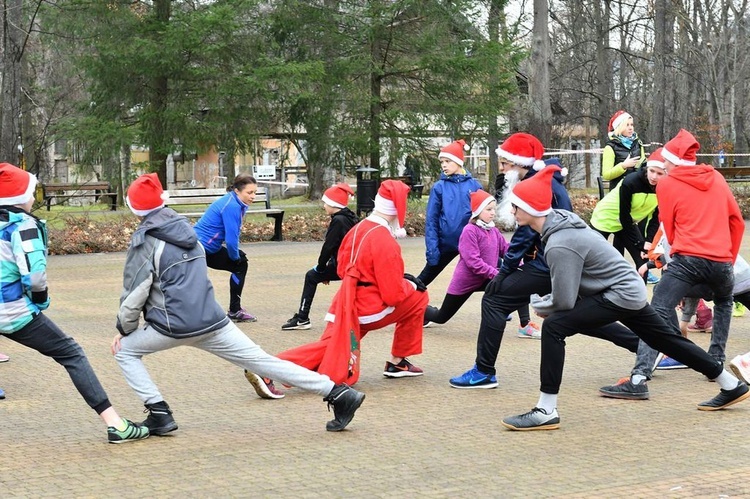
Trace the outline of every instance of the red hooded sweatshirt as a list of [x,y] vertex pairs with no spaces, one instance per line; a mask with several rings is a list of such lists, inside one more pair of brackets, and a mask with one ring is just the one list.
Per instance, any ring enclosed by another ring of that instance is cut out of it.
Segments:
[[740,209],[726,181],[712,166],[702,164],[694,166],[681,166],[673,168],[666,177],[659,182],[656,191],[659,209],[659,218],[663,225],[667,240],[671,245],[671,255],[678,254],[699,257],[718,262],[734,262],[738,254],[745,226]]

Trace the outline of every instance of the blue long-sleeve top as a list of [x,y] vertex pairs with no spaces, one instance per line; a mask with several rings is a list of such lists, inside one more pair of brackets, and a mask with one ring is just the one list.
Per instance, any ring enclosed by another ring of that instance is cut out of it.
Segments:
[[218,252],[222,245],[225,244],[230,258],[234,260],[240,260],[239,248],[240,232],[242,220],[248,208],[238,197],[234,191],[230,191],[219,199],[213,202],[195,225],[194,229],[207,254],[212,254]]
[[426,259],[429,265],[436,265],[440,258],[441,253],[447,251],[457,251],[460,236],[471,216],[471,209],[470,194],[480,189],[482,185],[467,172],[448,176],[443,173],[440,178],[431,189],[427,209],[425,231]]

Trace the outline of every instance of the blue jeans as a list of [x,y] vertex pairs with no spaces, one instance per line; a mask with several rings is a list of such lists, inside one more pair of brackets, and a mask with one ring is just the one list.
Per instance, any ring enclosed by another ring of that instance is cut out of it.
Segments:
[[[728,338],[730,322],[732,316],[734,277],[732,262],[718,262],[698,257],[676,254],[662,275],[662,279],[656,286],[653,293],[652,306],[664,321],[672,334],[681,335],[676,308],[684,296],[688,296],[694,285],[705,284],[713,291],[714,303],[713,331],[708,352],[714,359],[721,363],[725,362],[725,349]],[[649,378],[658,352],[641,340],[632,374],[640,374]]]

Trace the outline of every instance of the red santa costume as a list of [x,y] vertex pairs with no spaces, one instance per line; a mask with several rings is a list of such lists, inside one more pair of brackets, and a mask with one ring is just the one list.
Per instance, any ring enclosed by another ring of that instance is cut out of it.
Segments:
[[[345,235],[338,254],[338,273],[344,282],[334,298],[326,318],[328,325],[318,341],[282,352],[277,357],[330,376],[332,380],[353,383],[357,381],[359,360],[359,341],[369,332],[395,323],[391,353],[393,357],[402,359],[397,365],[387,361],[384,375],[390,377],[417,376],[423,374],[421,369],[409,363],[406,357],[422,353],[423,317],[429,298],[426,291],[417,291],[415,282],[404,277],[404,265],[400,247],[394,238],[405,234],[403,228],[409,187],[401,182],[389,180],[382,183],[376,196],[374,212]],[[399,227],[394,228],[384,216],[394,218]]]

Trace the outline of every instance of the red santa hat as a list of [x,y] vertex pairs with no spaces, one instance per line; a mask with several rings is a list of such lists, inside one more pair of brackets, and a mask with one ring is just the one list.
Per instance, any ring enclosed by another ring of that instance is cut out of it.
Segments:
[[540,171],[534,176],[515,185],[512,190],[509,197],[511,203],[522,209],[531,215],[539,217],[547,215],[552,211],[552,179],[555,172],[562,171],[557,165],[550,165]]
[[471,214],[471,218],[476,218],[486,207],[489,204],[493,201],[495,201],[495,199],[492,195],[485,191],[480,189],[470,194],[471,206],[472,213]]
[[9,163],[0,163],[0,205],[7,206],[21,205],[26,203],[33,198],[37,182],[36,176]]
[[349,185],[345,183],[339,183],[332,186],[325,191],[322,197],[322,201],[329,206],[336,208],[345,208],[348,204],[349,198],[354,196],[355,193]]
[[462,167],[464,163],[464,151],[468,152],[470,148],[464,140],[460,139],[447,145],[441,149],[437,159],[446,158],[456,163]]
[[395,232],[396,237],[405,237],[406,234],[403,228],[405,220],[408,193],[410,192],[410,187],[401,181],[391,180],[382,181],[375,199],[374,206],[375,210],[385,215],[393,216],[397,216],[398,226]]
[[663,169],[665,168],[664,163],[664,159],[662,155],[663,150],[664,149],[660,147],[651,153],[648,158],[647,163],[647,167],[657,167]]
[[632,119],[632,116],[624,110],[619,110],[614,113],[610,119],[608,127],[608,132],[613,132],[618,129],[621,125],[629,119]]
[[140,176],[128,187],[126,198],[126,203],[134,214],[142,217],[164,206],[165,202],[168,198],[168,193],[164,192],[157,173],[148,173]]
[[700,149],[700,145],[692,134],[685,129],[681,129],[676,136],[666,143],[663,147],[662,153],[663,159],[669,161],[675,165],[680,166],[691,166],[696,165],[697,156],[696,152]]
[[544,152],[544,148],[541,142],[533,135],[526,133],[514,133],[505,140],[495,151],[498,156],[518,165],[528,168],[532,167],[538,171],[542,170],[546,165],[542,159]]

